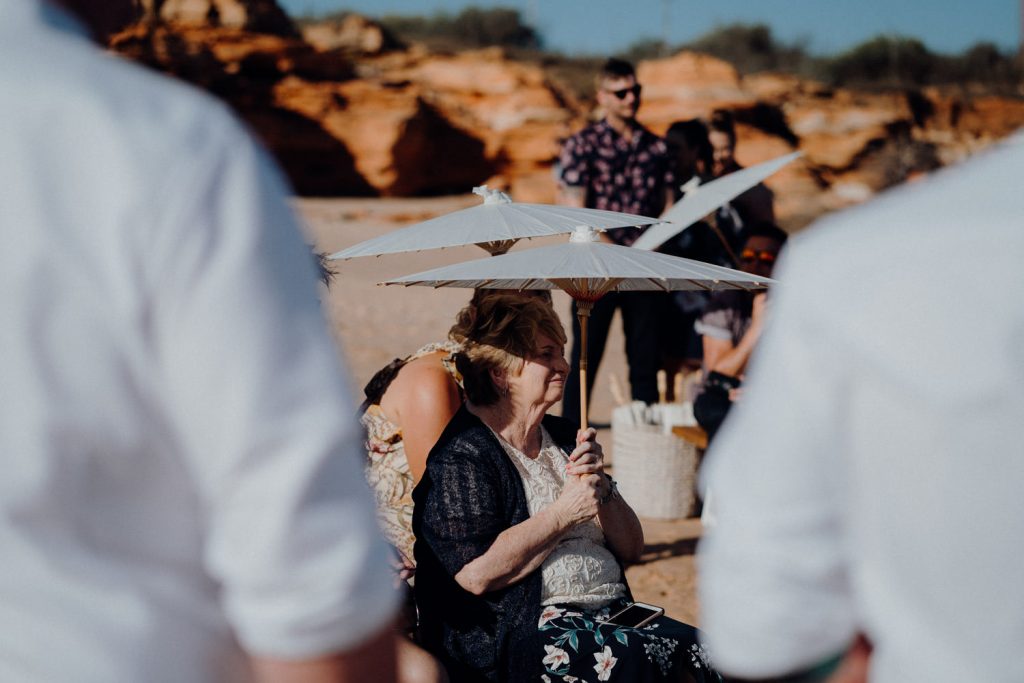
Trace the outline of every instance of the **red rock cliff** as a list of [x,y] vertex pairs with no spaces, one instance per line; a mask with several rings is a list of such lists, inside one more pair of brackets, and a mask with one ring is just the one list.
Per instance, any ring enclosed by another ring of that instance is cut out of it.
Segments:
[[[272,0],[149,0],[151,19],[115,38],[112,46],[117,52],[194,82],[230,103],[280,159],[298,192],[307,195],[418,195],[466,192],[480,182],[505,187],[519,200],[552,202],[556,190],[552,167],[561,139],[586,123],[588,109],[539,64],[510,60],[498,49],[435,55],[418,46],[406,47],[369,19],[352,16],[339,23],[307,27],[299,34]],[[1018,99],[953,95],[936,89],[878,94],[835,89],[787,75],[766,74],[742,77],[728,64],[707,55],[684,52],[665,59],[640,63],[637,74],[645,87],[640,120],[660,134],[675,120],[708,115],[715,107],[732,109],[738,122],[738,158],[745,166],[800,148],[806,157],[772,177],[780,223],[797,228],[826,210],[862,201],[881,189],[960,158],[1024,125],[1024,102]]]

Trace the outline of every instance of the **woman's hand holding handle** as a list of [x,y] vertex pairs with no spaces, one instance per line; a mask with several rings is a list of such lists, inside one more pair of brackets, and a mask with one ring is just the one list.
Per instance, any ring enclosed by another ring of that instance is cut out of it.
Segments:
[[569,456],[566,471],[568,475],[603,474],[603,450],[601,446],[596,440],[596,430],[592,428],[584,430],[579,430],[577,436],[577,446]]
[[583,475],[567,477],[562,491],[554,504],[558,509],[561,520],[566,527],[572,527],[595,517],[598,513],[601,499],[600,488],[603,477],[596,474],[583,474]]

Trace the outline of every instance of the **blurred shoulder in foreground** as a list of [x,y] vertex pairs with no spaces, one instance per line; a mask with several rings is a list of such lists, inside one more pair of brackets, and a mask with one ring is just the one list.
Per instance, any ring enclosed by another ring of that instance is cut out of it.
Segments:
[[712,448],[703,480],[714,492],[718,522],[701,545],[702,606],[709,643],[718,667],[732,675],[761,679],[810,669],[842,652],[861,634],[872,644],[871,681],[1024,680],[1024,660],[1020,648],[1023,558],[1013,549],[1024,530],[1019,508],[1019,484],[1024,478],[1018,431],[1024,410],[1024,198],[1018,183],[1024,163],[1024,134],[1020,133],[975,158],[832,217],[795,239],[780,264],[773,311],[748,375],[744,400],[737,405]]

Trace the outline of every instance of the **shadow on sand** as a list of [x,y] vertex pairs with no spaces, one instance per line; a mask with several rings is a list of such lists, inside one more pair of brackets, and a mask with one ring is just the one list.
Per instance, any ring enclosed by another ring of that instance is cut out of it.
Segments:
[[641,565],[673,557],[690,556],[695,554],[699,538],[685,538],[665,543],[652,543],[646,544],[639,561],[634,564]]

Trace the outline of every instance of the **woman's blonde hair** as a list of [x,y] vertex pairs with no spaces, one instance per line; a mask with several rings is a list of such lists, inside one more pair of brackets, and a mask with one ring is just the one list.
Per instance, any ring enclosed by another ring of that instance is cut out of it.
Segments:
[[480,297],[477,303],[471,303],[461,310],[448,336],[463,344],[463,349],[456,357],[456,365],[462,376],[467,400],[478,405],[491,405],[498,400],[500,392],[492,377],[492,371],[500,369],[507,373],[518,374],[522,370],[525,360],[536,352],[538,336],[544,335],[562,345],[566,344],[566,335],[560,320],[549,303],[535,297],[504,293]]

